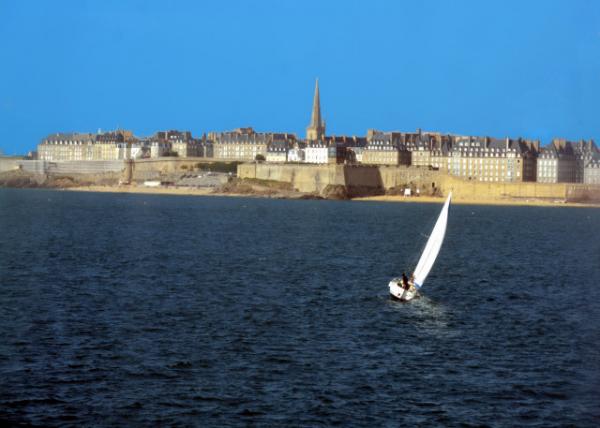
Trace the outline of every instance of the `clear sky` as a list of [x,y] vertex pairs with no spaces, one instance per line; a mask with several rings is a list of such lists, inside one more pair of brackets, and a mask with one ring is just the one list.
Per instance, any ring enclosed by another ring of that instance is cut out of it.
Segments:
[[540,138],[545,145],[554,135],[571,139],[600,138],[600,0],[528,1],[376,1],[281,1],[129,1],[125,0],[61,1],[0,0],[0,148],[9,154],[31,151],[46,134],[61,131],[94,132],[122,127],[142,136],[163,129],[191,130],[198,137],[202,132],[248,126],[263,131],[295,132],[303,137],[309,121],[315,78],[320,80],[322,110],[328,134],[365,135],[367,129],[413,131],[417,128],[462,134]]

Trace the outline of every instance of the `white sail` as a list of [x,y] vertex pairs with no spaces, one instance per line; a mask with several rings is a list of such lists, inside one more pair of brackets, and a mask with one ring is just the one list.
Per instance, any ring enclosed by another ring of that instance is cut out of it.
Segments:
[[451,199],[452,193],[450,192],[428,240],[424,250],[414,272],[414,286],[418,289],[422,286],[434,263],[442,245],[446,230],[449,206]]

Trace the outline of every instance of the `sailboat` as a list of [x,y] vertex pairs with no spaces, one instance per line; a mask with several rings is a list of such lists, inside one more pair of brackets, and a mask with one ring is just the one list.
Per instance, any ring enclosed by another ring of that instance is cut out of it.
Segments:
[[433,266],[441,248],[446,231],[449,207],[452,196],[452,192],[450,192],[444,204],[423,252],[412,275],[408,281],[408,287],[403,287],[403,278],[394,278],[389,283],[389,288],[391,297],[402,301],[407,301],[411,300],[419,295],[419,291]]

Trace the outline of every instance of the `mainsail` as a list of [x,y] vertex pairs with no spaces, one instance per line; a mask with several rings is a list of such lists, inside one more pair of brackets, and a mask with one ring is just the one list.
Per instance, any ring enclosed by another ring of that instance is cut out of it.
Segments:
[[417,265],[414,272],[414,286],[418,289],[422,286],[434,263],[442,245],[446,230],[449,206],[451,199],[452,193],[450,192],[435,225]]

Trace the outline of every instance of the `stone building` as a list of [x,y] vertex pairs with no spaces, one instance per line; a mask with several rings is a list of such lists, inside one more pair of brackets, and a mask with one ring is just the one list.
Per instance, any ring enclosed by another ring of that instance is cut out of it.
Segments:
[[363,151],[362,164],[389,165],[410,165],[410,153],[406,147],[403,134],[399,132],[383,132],[370,129],[367,133],[366,144]]
[[202,156],[202,148],[199,140],[193,139],[188,141],[179,141],[171,143],[171,148],[172,152],[177,153],[177,156],[185,158],[188,157],[197,157]]
[[283,163],[287,162],[288,158],[288,152],[291,145],[289,141],[284,138],[280,139],[275,137],[270,143],[267,148],[266,161],[268,162]]
[[272,133],[269,144],[267,148],[267,154],[266,158],[267,162],[288,162],[288,152],[297,144],[297,140],[295,134],[279,133]]
[[150,156],[149,147],[141,140],[135,141],[137,142],[132,142],[129,148],[129,159],[136,159],[145,158]]
[[257,133],[250,127],[246,128],[238,128],[233,131],[209,133],[209,137],[213,142],[214,157],[220,159],[247,161],[254,161],[258,155],[266,158],[267,147],[269,143],[269,135],[266,133]]
[[200,140],[196,139],[191,139],[187,141],[177,141],[171,143],[171,150],[175,153],[177,153],[177,156],[185,158],[188,157],[199,157],[203,155],[203,148]]
[[[93,156],[94,160],[109,160],[130,159],[131,149],[131,141],[129,137],[126,141],[125,133],[120,131],[110,132],[100,133],[96,135],[96,142],[93,148],[94,154]],[[126,135],[131,136],[129,132]]]
[[[431,150],[430,155],[430,165],[431,169],[443,171],[447,173],[449,165],[448,160],[449,159],[452,146],[452,142],[451,139],[445,139],[435,144]],[[411,155],[412,158],[412,152]]]
[[487,137],[459,136],[454,136],[452,146],[449,152],[447,169],[449,174],[466,179],[488,182],[510,182],[535,181],[535,155],[532,145],[523,140],[499,139]]
[[597,158],[600,154],[598,149],[593,140],[586,141],[581,139],[579,142],[575,142],[571,143],[573,150],[575,158],[576,163],[575,178],[575,182],[584,182],[584,169],[589,162]]
[[88,133],[56,133],[45,137],[38,146],[38,155],[40,160],[49,161],[93,160],[93,147],[95,142],[95,138],[94,134]]
[[297,140],[295,134],[279,133],[257,133],[250,127],[247,128],[239,128],[233,131],[225,132],[213,132],[209,133],[208,139],[213,142],[213,152],[214,158],[223,159],[245,161],[251,161],[256,160],[257,156],[266,158],[268,146],[274,143],[280,146],[291,147]]
[[49,161],[115,160],[131,159],[131,147],[138,142],[130,131],[118,130],[116,131],[95,134],[87,133],[58,133],[47,136],[38,146],[39,160]]
[[353,137],[348,137],[345,143],[346,147],[346,162],[350,164],[359,164],[363,162],[363,157],[365,148],[367,144],[367,140],[365,137],[361,137],[351,136]]
[[445,169],[447,166],[447,159],[452,143],[451,135],[446,135],[439,133],[423,132],[419,128],[416,133],[410,133],[402,134],[403,145],[410,154],[410,166],[433,168],[438,169]]
[[214,156],[214,146],[213,141],[206,138],[206,135],[203,135],[203,137],[200,144],[201,144],[201,156],[208,158],[213,158]]
[[[328,149],[328,163],[337,163],[341,164],[346,163],[355,163],[355,156],[356,152],[350,150],[361,150],[366,144],[366,140],[364,139],[353,136],[330,136],[328,137],[324,137],[324,142]],[[361,156],[362,158],[362,151]]]
[[305,162],[305,150],[306,144],[301,141],[297,141],[288,151],[288,155],[287,162]]
[[537,182],[544,183],[576,182],[577,176],[577,160],[571,143],[563,139],[554,139],[551,144],[541,149],[537,159]]
[[202,148],[201,141],[193,138],[190,131],[166,130],[168,131],[160,131],[156,132],[152,139],[151,148],[152,157],[171,156],[184,157],[195,157],[202,156]]
[[150,158],[156,158],[163,157],[171,154],[171,147],[172,149],[171,143],[165,140],[160,140],[152,136],[147,142],[150,149]]
[[323,141],[313,141],[307,143],[304,149],[304,162],[306,163],[325,164],[329,163],[329,146]]
[[591,184],[600,185],[600,157],[589,160],[585,166],[583,173],[584,177],[582,182],[586,184]]
[[284,147],[277,145],[269,145],[267,149],[266,161],[274,163],[283,163],[287,162],[288,154],[288,149]]

